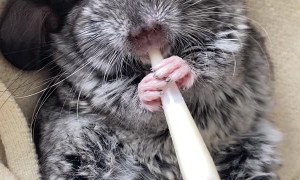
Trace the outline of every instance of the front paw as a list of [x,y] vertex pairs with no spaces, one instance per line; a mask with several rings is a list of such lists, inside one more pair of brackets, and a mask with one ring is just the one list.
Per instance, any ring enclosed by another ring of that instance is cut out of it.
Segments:
[[153,66],[154,75],[157,79],[161,79],[166,81],[169,82],[176,82],[177,86],[182,89],[189,89],[194,83],[195,79],[195,75],[187,62],[181,58],[177,56],[173,56],[171,57],[166,59],[162,61],[162,63],[154,67]]
[[160,110],[162,105],[161,102],[161,94],[162,96],[164,90],[167,85],[168,82],[164,80],[158,79],[154,76],[154,73],[150,73],[139,83],[138,88],[138,95],[142,104],[142,106],[152,112]]
[[195,80],[195,75],[192,71],[189,65],[182,58],[175,56],[163,60],[159,65],[153,67],[153,72],[146,76],[140,83],[138,87],[138,94],[143,106],[151,112],[161,110],[161,97],[169,82],[176,82],[177,86],[182,89],[186,89],[190,88],[193,84]]

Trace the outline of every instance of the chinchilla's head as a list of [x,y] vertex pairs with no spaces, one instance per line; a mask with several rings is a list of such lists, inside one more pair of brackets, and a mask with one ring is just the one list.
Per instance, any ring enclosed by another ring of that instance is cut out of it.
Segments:
[[[239,22],[246,18],[241,18],[243,10],[243,2],[239,0],[151,0],[96,0],[48,1],[41,6],[45,6],[56,14],[56,18],[50,16],[42,19],[45,27],[35,31],[47,30],[51,24],[56,24],[58,31],[54,37],[57,46],[67,41],[71,44],[76,44],[76,50],[89,58],[93,56],[97,59],[103,52],[112,56],[119,54],[138,57],[147,57],[147,51],[151,48],[160,48],[164,54],[169,54],[171,50],[183,51],[185,48],[195,46],[203,46],[203,42],[215,38],[222,32],[233,30]],[[53,23],[57,18],[60,23]],[[47,36],[49,31],[45,31]],[[25,1],[23,0],[14,0],[17,1]],[[50,24],[48,20],[52,20]]]
[[220,31],[225,29],[230,30],[231,26],[235,23],[233,17],[232,13],[240,14],[242,10],[240,1],[233,0],[229,1],[207,0],[141,0],[137,1],[129,0],[89,0],[82,3],[70,12],[68,25],[73,31],[81,47],[89,48],[92,44],[93,48],[102,48],[108,46],[115,50],[126,54],[129,53],[141,56],[146,56],[147,52],[150,48],[160,48],[164,51],[168,51],[172,47],[176,46],[179,42],[186,44],[191,43],[195,41],[201,43],[201,40],[212,38]]

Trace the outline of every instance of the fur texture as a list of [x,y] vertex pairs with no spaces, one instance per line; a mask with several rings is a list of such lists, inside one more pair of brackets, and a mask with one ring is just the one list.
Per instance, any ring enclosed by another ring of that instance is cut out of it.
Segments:
[[267,119],[267,114],[271,109],[271,67],[261,38],[248,22],[243,1],[237,0],[123,0],[87,0],[78,3],[69,11],[60,31],[52,35],[54,56],[53,61],[56,67],[53,73],[52,89],[44,95],[45,103],[41,104],[36,129],[39,133],[37,139],[42,174],[44,179],[104,179],[109,180],[126,179],[181,179],[177,161],[164,117],[163,112],[151,112],[142,107],[138,95],[137,88],[139,83],[151,70],[146,60],[134,53],[134,48],[128,39],[128,35],[131,31],[144,25],[147,19],[154,19],[160,23],[166,35],[164,40],[170,45],[163,48],[166,56],[176,55],[186,60],[196,75],[196,81],[191,88],[182,92],[193,116],[218,168],[222,180],[248,180],[277,179],[275,171],[279,164],[275,149],[281,135]]

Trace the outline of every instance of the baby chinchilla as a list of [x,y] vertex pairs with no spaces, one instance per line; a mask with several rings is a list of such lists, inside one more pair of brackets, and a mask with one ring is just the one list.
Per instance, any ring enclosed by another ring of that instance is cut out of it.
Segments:
[[[51,89],[44,94],[35,130],[39,132],[36,136],[42,175],[44,179],[62,179],[85,180],[90,179],[125,180],[182,179],[161,105],[160,97],[169,82],[176,82],[180,88],[191,113],[194,118],[217,167],[221,180],[273,180],[278,178],[275,171],[280,163],[276,151],[276,147],[281,135],[267,119],[267,114],[271,109],[271,66],[260,35],[252,28],[246,16],[245,3],[240,0],[89,0],[82,1],[69,1],[73,4],[63,14],[60,30],[51,34],[54,70]],[[159,48],[166,58],[163,63],[151,69],[147,51],[152,48]]]

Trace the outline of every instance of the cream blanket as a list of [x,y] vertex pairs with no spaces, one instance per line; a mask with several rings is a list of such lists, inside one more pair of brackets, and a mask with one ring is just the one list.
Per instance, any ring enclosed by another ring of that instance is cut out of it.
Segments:
[[0,141],[1,145],[0,152],[0,170],[0,178],[7,180],[21,179],[28,180],[34,180],[39,178],[38,168],[36,155],[32,141],[30,132],[28,128],[26,120],[21,110],[7,89],[1,81],[0,83]]
[[[273,117],[274,121],[284,134],[284,139],[281,145],[281,150],[283,158],[283,166],[280,171],[281,180],[296,180],[300,179],[300,160],[298,156],[300,149],[300,107],[300,97],[298,93],[300,89],[300,32],[300,0],[247,0],[251,19],[258,28],[267,38],[267,46],[275,67],[275,98],[276,102]],[[31,139],[26,128],[24,117],[11,97],[0,112],[0,137],[5,149],[5,155],[0,142],[0,154],[4,154],[0,157],[0,162],[6,159],[3,164],[0,164],[0,178],[6,179],[13,178],[27,179],[32,180],[38,177],[37,170],[37,166]],[[30,121],[35,104],[37,100],[38,96],[25,97],[38,91],[43,87],[36,86],[45,80],[45,73],[38,72],[28,73],[21,72],[12,67],[8,64],[0,57],[0,78],[9,88],[28,121]],[[4,96],[9,96],[8,91],[2,97],[4,86],[0,83],[0,107]],[[34,91],[28,92],[33,87],[38,87]],[[0,0],[0,3],[5,0]]]

